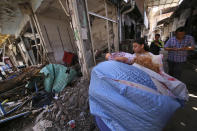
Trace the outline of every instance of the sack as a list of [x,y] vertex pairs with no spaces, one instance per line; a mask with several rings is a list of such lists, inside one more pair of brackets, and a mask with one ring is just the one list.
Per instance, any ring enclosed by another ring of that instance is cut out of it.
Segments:
[[92,70],[90,86],[89,91],[89,95],[90,111],[94,116],[98,116],[106,125],[109,128],[113,131],[158,131],[162,130],[165,125],[175,111],[180,107],[180,103],[175,99],[169,96],[165,96],[160,94],[156,94],[148,91],[142,90],[138,88],[125,85],[114,80],[121,80],[128,81],[143,85],[156,91],[157,90],[153,82],[148,74],[137,68],[133,66],[118,62],[114,61],[108,61],[99,64]]

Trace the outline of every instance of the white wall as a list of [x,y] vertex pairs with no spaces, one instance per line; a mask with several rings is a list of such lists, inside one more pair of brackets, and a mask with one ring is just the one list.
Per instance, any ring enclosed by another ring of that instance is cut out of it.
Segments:
[[66,14],[62,14],[59,12],[51,12],[53,10],[48,10],[44,13],[39,15],[37,15],[38,19],[44,39],[46,46],[46,48],[49,54],[50,59],[52,63],[58,63],[62,64],[63,63],[62,59],[63,57],[64,51],[76,53],[76,49],[74,45],[73,32],[68,21],[68,18],[64,15]]

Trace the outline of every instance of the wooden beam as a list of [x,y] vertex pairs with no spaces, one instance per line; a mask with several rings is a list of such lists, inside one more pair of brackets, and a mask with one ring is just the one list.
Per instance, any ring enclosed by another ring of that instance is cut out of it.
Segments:
[[37,60],[36,58],[37,62],[35,63],[39,64],[39,54],[41,56],[40,50],[39,49],[37,40],[34,28],[32,20],[32,17],[30,16],[29,15],[30,19],[30,26],[33,34],[36,47],[37,51]]
[[27,59],[27,63],[28,65],[28,59],[30,61],[31,65],[34,65],[32,60],[31,59],[31,58],[28,51],[27,50],[25,45],[24,42],[23,38],[20,36],[20,38],[21,42],[24,47],[25,52],[27,56],[27,58],[25,56],[25,59]]
[[90,38],[92,47],[93,57],[95,66],[97,63],[96,64],[95,51],[94,53],[95,49],[93,37],[92,34],[93,36],[90,23],[90,17],[88,11],[89,11],[88,8],[87,0],[85,0],[86,7],[86,11],[88,19],[88,23],[90,34]]
[[111,19],[107,17],[97,14],[93,12],[90,12],[89,10],[88,14],[101,18],[112,22],[114,23],[118,23],[118,22]]
[[18,43],[17,45],[23,59],[27,67],[28,66],[29,66],[28,60],[27,60],[23,51],[20,44]]
[[[68,12],[70,11],[67,11],[63,4],[61,0],[59,0],[59,2],[63,10],[67,16],[70,16]],[[66,2],[66,4],[67,4],[67,3]]]
[[79,14],[77,6],[77,1],[79,0],[69,0],[70,5],[71,3],[72,13],[73,11],[72,15],[72,19],[74,31],[75,32],[76,44],[79,50],[78,49],[79,62],[81,66],[83,75],[88,79],[90,79],[90,74],[88,66],[88,62],[86,58],[85,51],[84,43],[82,38],[81,29],[81,24],[79,18]]
[[[111,53],[110,39],[109,36],[109,22],[110,21],[106,20],[106,25],[107,29],[106,27],[107,31],[107,36],[108,48],[108,52]],[[108,10],[106,0],[104,0],[105,8],[105,12],[107,19],[108,17]]]
[[41,29],[40,24],[38,20],[37,16],[34,12],[33,16],[33,20],[35,24],[35,25],[40,37],[40,43],[42,47],[43,51],[42,52],[42,60],[41,58],[42,64],[47,61],[49,61],[49,58],[47,56],[47,52],[48,52],[45,46],[46,46],[46,43],[45,43],[43,35]]
[[[116,53],[118,50],[119,52],[119,31],[118,33],[119,27],[119,23],[111,23],[113,24],[114,38],[114,45]],[[115,5],[114,8],[115,14],[114,17],[117,22],[118,20],[118,9]]]
[[[15,54],[14,53],[12,49],[9,51],[11,52],[11,56],[12,56],[15,64],[13,65],[14,67],[17,66],[18,66],[18,65]],[[8,37],[8,41],[11,46],[12,44],[9,38]]]

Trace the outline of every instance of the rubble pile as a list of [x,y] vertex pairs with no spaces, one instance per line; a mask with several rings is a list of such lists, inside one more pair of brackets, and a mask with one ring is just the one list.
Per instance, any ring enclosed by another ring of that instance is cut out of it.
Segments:
[[[63,130],[67,131],[71,130],[80,131],[90,131],[97,130],[94,121],[93,117],[91,116],[89,112],[88,93],[89,82],[84,80],[83,78],[80,79],[74,82],[74,85],[66,87],[59,95],[54,98],[58,99],[53,101],[53,105],[46,107],[37,117],[35,121],[35,126],[33,127],[34,131],[49,130]],[[73,121],[72,125],[69,123]]]
[[40,71],[41,67],[37,66],[33,66],[23,69],[20,70],[10,75],[10,77],[14,77],[3,81],[0,81],[0,93],[3,93],[8,91],[12,89],[17,87],[22,86],[29,80],[34,76],[38,74]]
[[77,72],[73,68],[62,65],[54,64],[50,64],[45,66],[33,66],[21,69],[19,69],[8,76],[7,75],[6,79],[0,82],[0,130],[13,131],[13,130],[18,131],[57,131],[70,131],[92,131],[97,130],[94,122],[94,118],[90,115],[89,110],[88,92],[89,86],[89,81],[81,77],[77,76]]
[[[1,125],[0,130],[4,130],[11,131],[15,130],[17,131],[21,130],[30,131],[34,130],[35,131],[79,131],[98,131],[94,122],[94,118],[90,115],[89,110],[88,94],[89,82],[82,77],[77,77],[59,93],[49,92],[49,93],[44,90],[43,81],[41,78],[41,83],[37,83],[38,89],[31,88],[27,88],[27,84],[34,81],[38,77],[40,73],[38,73],[41,69],[35,69],[31,68],[25,70],[27,71],[20,73],[19,77],[13,78],[20,81],[20,86],[11,86],[10,90],[0,94],[1,102],[9,100],[3,104],[6,113],[16,107],[16,110],[9,114],[1,115],[0,119]],[[17,115],[19,115],[22,113],[28,113],[14,119],[4,122],[5,120]],[[11,83],[4,82],[6,85]]]

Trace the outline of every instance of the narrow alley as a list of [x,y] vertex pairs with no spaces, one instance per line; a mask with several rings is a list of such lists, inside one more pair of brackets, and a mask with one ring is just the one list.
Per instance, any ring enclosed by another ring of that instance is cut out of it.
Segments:
[[197,0],[0,0],[0,131],[197,131],[197,56]]

